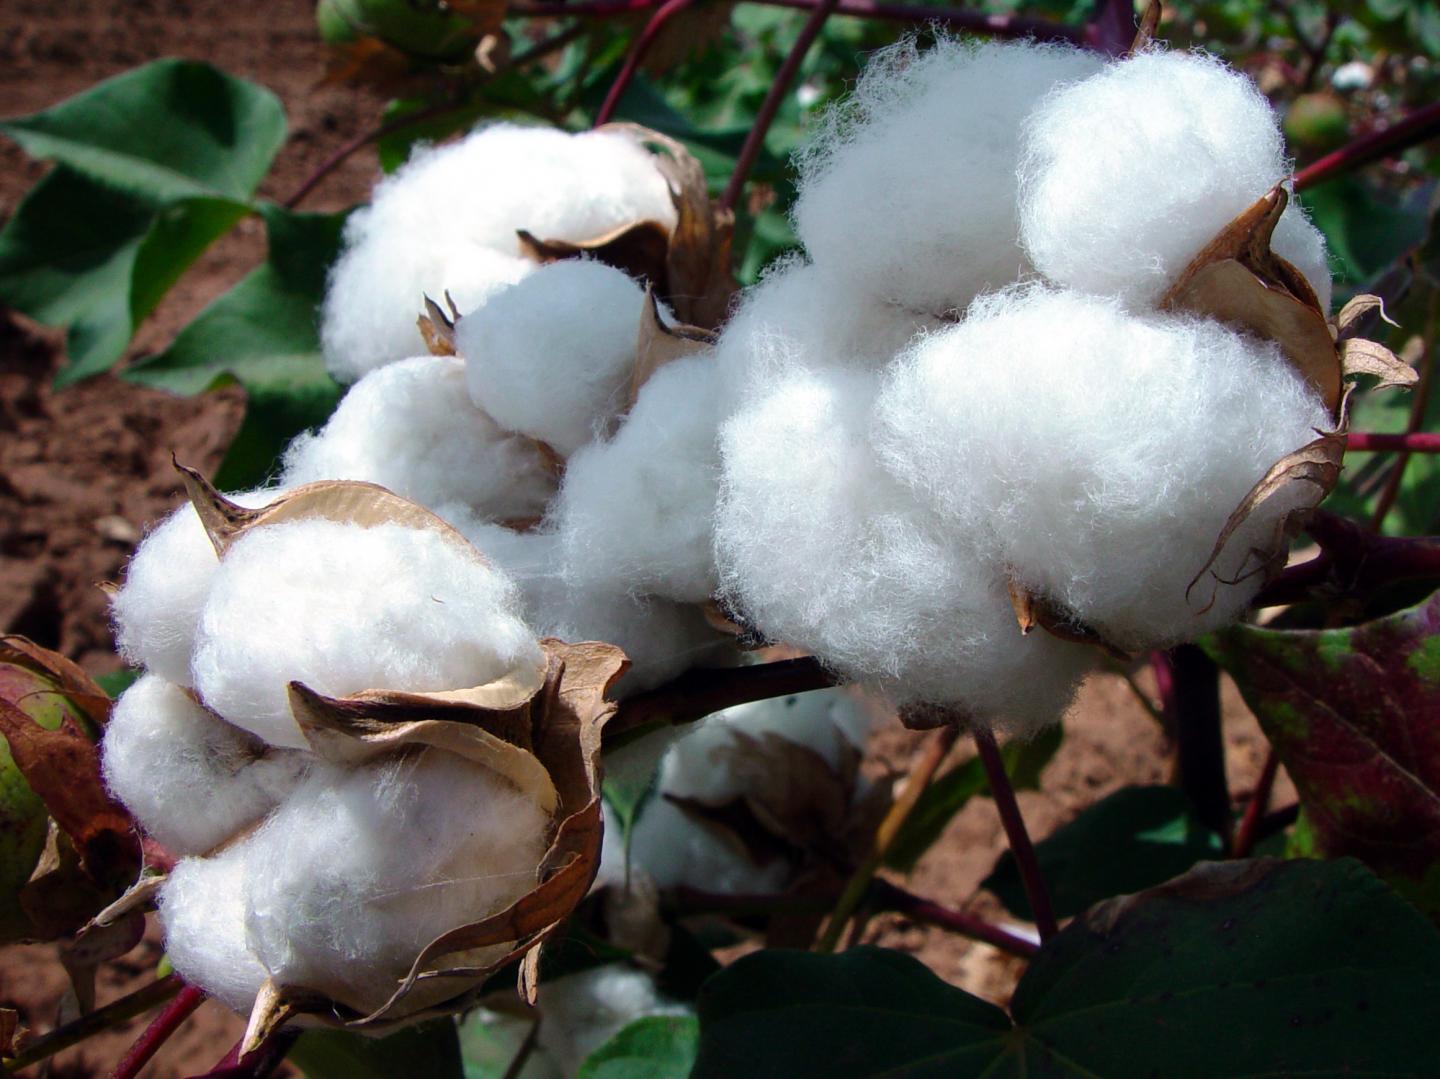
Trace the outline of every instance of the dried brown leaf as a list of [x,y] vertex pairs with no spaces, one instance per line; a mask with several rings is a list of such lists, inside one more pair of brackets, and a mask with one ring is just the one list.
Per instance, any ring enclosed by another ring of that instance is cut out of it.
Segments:
[[675,360],[707,352],[713,349],[716,337],[712,332],[683,324],[670,325],[664,321],[653,286],[647,288],[646,302],[641,313],[635,360],[629,391],[629,404],[633,406],[642,388],[658,369]]
[[1376,311],[1380,320],[1392,326],[1398,326],[1385,312],[1383,298],[1372,294],[1361,294],[1354,297],[1343,306],[1334,320],[1338,338],[1342,341],[1351,336],[1361,321]]
[[721,0],[721,2],[692,5],[665,22],[645,54],[642,70],[651,77],[663,75],[672,68],[692,57],[701,55],[721,37],[729,26],[735,6],[734,0]]
[[638,280],[643,280],[665,293],[669,292],[667,257],[671,239],[669,230],[662,223],[646,220],[626,225],[599,236],[576,242],[539,238],[524,229],[516,231],[522,255],[542,265],[574,258],[589,257],[621,271]]
[[143,914],[135,912],[102,926],[90,922],[71,938],[61,942],[58,948],[58,957],[69,979],[82,1013],[92,1011],[95,1005],[95,977],[100,966],[126,954],[139,944],[145,932],[145,919]]
[[[455,319],[445,313],[427,294],[424,298],[425,310],[417,319],[417,326],[430,354],[438,356],[452,356],[457,354],[455,334]],[[448,291],[445,297],[449,300]]]
[[1393,387],[1410,388],[1420,380],[1418,372],[1387,348],[1376,342],[1361,337],[1341,340],[1340,353],[1345,375],[1358,374],[1374,375],[1379,380],[1376,388]]
[[20,635],[0,635],[0,663],[8,663],[31,670],[55,684],[63,695],[94,724],[97,732],[107,723],[112,703],[109,696],[75,663],[59,653],[43,647]]

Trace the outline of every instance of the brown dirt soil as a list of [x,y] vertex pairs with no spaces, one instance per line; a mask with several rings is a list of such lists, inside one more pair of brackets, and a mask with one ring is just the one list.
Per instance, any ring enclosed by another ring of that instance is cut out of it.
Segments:
[[[63,336],[0,310],[0,628],[62,650],[95,674],[116,668],[99,580],[116,579],[139,536],[174,504],[179,489],[169,462],[171,452],[203,469],[213,469],[239,421],[244,403],[236,390],[185,401],[103,376],[55,395],[48,385],[62,358]],[[252,4],[204,0],[129,0],[124,5],[87,0],[58,5],[30,0],[5,0],[0,28],[0,115],[21,114],[45,107],[101,79],[163,54],[204,59],[271,87],[284,99],[293,133],[261,193],[284,198],[337,144],[374,122],[379,102],[354,90],[321,86],[322,59],[307,0]],[[1125,784],[1165,781],[1169,754],[1159,729],[1119,678],[1100,674],[1087,684],[1068,723],[1064,746],[1044,774],[1042,791],[1021,793],[1020,802],[1035,835],[1043,836],[1098,798]],[[994,899],[975,891],[1004,845],[992,803],[979,797],[959,815],[907,883],[915,892],[998,919],[1005,917]],[[865,938],[916,953],[942,976],[999,1002],[1006,999],[1019,965],[993,949],[886,915],[870,925]],[[134,353],[154,350],[255,263],[264,244],[258,227],[250,221],[204,256],[139,333]],[[62,1006],[66,983],[52,946],[24,946],[0,951],[0,1002],[19,1007],[24,1023],[48,1030]],[[206,1005],[162,1051],[145,1075],[162,1079],[204,1071],[238,1038],[242,1024],[216,1005]],[[1232,689],[1227,689],[1226,738],[1234,792],[1245,795],[1258,771],[1265,743]],[[139,1031],[139,1021],[56,1057],[49,1075],[81,1077],[105,1073]],[[337,209],[364,198],[376,172],[373,154],[352,157],[307,204],[308,209]],[[102,971],[98,998],[102,1004],[150,978],[160,953],[153,927],[144,946]],[[0,219],[6,219],[44,169],[7,143],[0,146]],[[873,756],[892,768],[903,769],[920,737],[893,727],[877,738]],[[1277,800],[1293,796],[1282,780]]]

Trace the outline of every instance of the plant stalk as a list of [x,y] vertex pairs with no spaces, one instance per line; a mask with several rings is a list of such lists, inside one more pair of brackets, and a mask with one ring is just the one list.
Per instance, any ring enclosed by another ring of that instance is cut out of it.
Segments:
[[1233,858],[1248,858],[1258,840],[1258,828],[1268,808],[1279,765],[1279,758],[1272,747],[1267,754],[1261,773],[1237,831],[1231,852]]
[[1403,433],[1392,434],[1361,432],[1351,432],[1347,434],[1346,451],[1359,452],[1440,453],[1440,434],[1411,431]]
[[1166,715],[1176,738],[1179,786],[1188,797],[1201,823],[1221,835],[1227,851],[1231,845],[1233,827],[1225,766],[1219,688],[1219,668],[1197,645],[1182,645],[1165,652],[1154,652],[1151,658]]
[[1045,881],[994,736],[988,728],[977,726],[971,732],[989,783],[990,789],[1020,874],[1022,882],[1042,943],[1053,937],[1059,929]]
[[127,1022],[169,1000],[179,992],[183,985],[178,976],[172,974],[151,983],[103,1007],[82,1016],[32,1041],[13,1056],[2,1061],[6,1072],[15,1072],[46,1059],[103,1031]]
[[1298,192],[1334,178],[1357,170],[1363,166],[1416,145],[1440,134],[1440,101],[1413,111],[1386,129],[1368,134],[1321,158],[1294,175],[1294,188]]
[[1321,553],[1314,559],[1286,568],[1258,594],[1251,606],[1258,608],[1293,603],[1306,599],[1314,589],[1322,588],[1343,593],[1362,593],[1386,585],[1408,581],[1440,581],[1440,537],[1383,537],[1347,519],[1323,511],[1315,514],[1306,529],[1321,547]]
[[190,1077],[190,1079],[263,1079],[271,1074],[282,1062],[300,1034],[296,1029],[283,1027],[275,1031],[248,1055],[241,1057],[243,1038],[235,1043],[222,1059],[202,1075]]
[[945,929],[967,937],[981,941],[1009,954],[1028,959],[1039,951],[1039,946],[1030,940],[992,923],[987,922],[963,911],[948,907],[912,893],[884,879],[876,879],[873,884],[878,907],[905,915],[915,921]]
[[637,73],[644,58],[668,21],[695,4],[699,0],[667,0],[653,14],[634,42],[594,121],[594,127],[602,126],[611,120],[626,90]]
[[204,991],[194,986],[184,985],[164,1009],[147,1027],[127,1052],[111,1074],[111,1079],[133,1079],[163,1045],[207,998]]

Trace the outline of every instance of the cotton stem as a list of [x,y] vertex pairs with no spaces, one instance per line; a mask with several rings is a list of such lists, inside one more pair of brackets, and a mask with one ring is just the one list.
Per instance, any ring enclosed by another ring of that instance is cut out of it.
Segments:
[[1237,831],[1231,854],[1235,858],[1249,857],[1258,839],[1257,832],[1268,808],[1279,765],[1278,757],[1272,747],[1268,752],[1258,781]]
[[126,1053],[111,1075],[111,1079],[133,1079],[165,1043],[206,999],[206,993],[198,987],[185,985],[143,1032]]
[[13,1056],[2,1060],[7,1073],[17,1072],[52,1056],[101,1032],[123,1024],[171,999],[181,990],[183,984],[176,975],[169,975],[107,1005],[89,1013],[32,1041]]
[[1366,135],[1317,160],[1294,176],[1294,185],[1297,192],[1341,175],[1355,171],[1369,163],[1395,154],[1440,134],[1440,101],[1413,111],[1386,129]]
[[1152,654],[1152,663],[1166,716],[1175,734],[1180,787],[1188,797],[1201,823],[1219,834],[1228,850],[1231,842],[1232,822],[1224,756],[1219,689],[1219,669],[1197,645],[1182,645],[1170,650]]
[[1002,758],[992,732],[987,728],[976,726],[972,733],[1012,854],[1015,859],[1042,944],[1058,932],[1058,925],[1047,887]]
[[631,83],[650,48],[669,20],[696,4],[697,0],[668,0],[657,9],[634,42],[615,81],[611,86],[601,107],[595,118],[594,126],[599,127],[612,119],[621,99]]

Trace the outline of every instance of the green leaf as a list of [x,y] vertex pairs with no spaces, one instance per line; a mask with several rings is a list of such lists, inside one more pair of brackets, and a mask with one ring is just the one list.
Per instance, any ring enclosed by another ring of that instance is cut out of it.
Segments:
[[153,62],[103,82],[51,108],[29,116],[0,121],[0,128],[34,157],[55,160],[83,174],[158,205],[171,200],[198,196],[248,200],[267,171],[285,136],[285,116],[278,98],[263,87],[235,78],[205,63],[169,58]]
[[1431,1075],[1440,1027],[1440,932],[1358,863],[1266,860],[1202,863],[1166,886],[1099,904],[1047,943],[1023,976],[1011,1005],[1013,1023],[998,1009],[939,980],[919,962],[901,954],[862,947],[835,957],[767,950],[740,960],[709,981],[700,1001],[701,1041],[694,1076],[801,1079],[836,1076],[941,1077],[1144,1077],[1199,1079],[1293,1075]]
[[464,1079],[457,1026],[451,1018],[442,1018],[403,1029],[384,1038],[368,1037],[360,1034],[329,1030],[310,1030],[302,1034],[288,1054],[289,1062],[299,1068],[308,1079],[391,1079],[403,1075],[422,1077],[426,1079]]
[[1316,224],[1325,234],[1334,272],[1340,284],[1359,285],[1376,276],[1425,237],[1428,215],[1426,197],[1412,197],[1403,201],[1364,177],[1344,176],[1306,190],[1300,199]]
[[[909,873],[923,854],[936,842],[950,821],[974,795],[987,793],[988,785],[983,766],[977,757],[950,769],[934,781],[923,793],[890,847],[885,860],[887,867]],[[1011,740],[1002,748],[1001,755],[1015,789],[1038,789],[1040,773],[1058,749],[1063,738],[1063,729],[1058,724],[1047,728],[1030,740]]]
[[[1124,787],[1085,809],[1080,815],[1035,846],[1036,855],[1058,917],[1069,917],[1110,896],[1136,892],[1178,876],[1200,860],[1221,856],[1221,838],[1198,822],[1185,794],[1172,786]],[[1012,913],[1027,919],[1033,918],[1013,855],[1006,851],[982,886],[995,893]]]
[[124,668],[96,676],[95,681],[106,694],[112,698],[117,698],[137,680],[143,672],[136,668]]
[[699,1022],[692,1016],[650,1016],[630,1023],[589,1056],[581,1066],[576,1079],[687,1079],[694,1064],[699,1038]]
[[317,315],[328,267],[338,249],[343,215],[299,214],[268,206],[262,208],[269,240],[268,260],[211,304],[161,354],[130,367],[124,378],[189,396],[231,381],[242,383],[248,394],[246,418],[215,480],[226,490],[253,486],[266,478],[285,443],[300,431],[325,421],[342,393],[326,371],[318,342]]
[[1350,855],[1361,859],[1436,915],[1440,913],[1440,896],[1435,887],[1440,858],[1440,680],[1440,595],[1439,591],[1415,607],[1350,628],[1318,631],[1265,629],[1239,625],[1207,639],[1206,649],[1231,675],[1297,787],[1317,851],[1324,856]]

